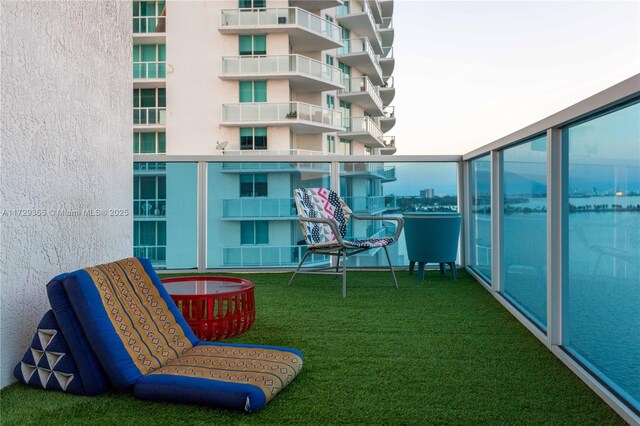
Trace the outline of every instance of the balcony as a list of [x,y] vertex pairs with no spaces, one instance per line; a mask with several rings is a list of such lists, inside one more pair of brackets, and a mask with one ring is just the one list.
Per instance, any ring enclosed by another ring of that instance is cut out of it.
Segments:
[[219,30],[221,34],[271,34],[284,33],[289,34],[289,42],[292,48],[298,51],[316,51],[333,49],[342,46],[339,27],[335,24],[305,10],[295,7],[288,8],[242,9],[224,9],[221,13],[221,24]]
[[281,80],[289,80],[291,88],[299,92],[318,92],[334,90],[343,88],[343,72],[338,68],[301,55],[268,55],[266,56],[235,56],[222,58],[222,69],[220,78],[224,80],[253,80],[258,79]]
[[394,127],[396,123],[395,110],[395,106],[388,106],[384,108],[382,116],[378,118],[379,126],[384,133],[388,132]]
[[367,38],[351,38],[353,39],[343,40],[344,46],[338,50],[337,58],[342,62],[347,65],[357,68],[369,77],[372,82],[376,85],[381,85],[383,82],[383,72],[377,56],[374,52],[370,42]]
[[133,126],[134,130],[143,131],[157,131],[164,130],[166,125],[166,107],[133,107]]
[[383,139],[384,143],[384,147],[380,149],[380,154],[383,155],[391,155],[395,154],[397,150],[396,147],[395,140],[395,136],[384,136]]
[[332,8],[344,5],[343,0],[311,0],[313,1],[305,0],[289,0],[289,4],[293,7],[297,7],[313,12],[319,11],[319,10]]
[[[251,268],[262,267],[267,268],[277,266],[286,265],[292,268],[296,267],[302,257],[307,250],[306,246],[300,245],[272,246],[248,246],[230,246],[222,248],[222,252],[223,266],[229,268]],[[330,265],[327,256],[312,254],[307,257],[310,266]]]
[[377,89],[367,76],[347,79],[344,80],[344,89],[338,93],[338,98],[345,101],[356,104],[362,107],[365,111],[373,116],[379,116],[383,114],[383,102]]
[[222,126],[233,127],[260,127],[283,126],[289,127],[293,133],[307,134],[333,132],[343,130],[341,113],[335,110],[300,102],[283,102],[279,103],[252,103],[224,104],[222,108]]
[[382,14],[382,12],[380,6],[379,0],[366,0],[374,18],[376,23],[381,24],[383,19]]
[[378,60],[384,76],[391,76],[395,67],[395,60],[393,52],[393,47],[389,48],[385,47],[385,51],[387,52],[385,56],[378,56]]
[[381,40],[383,46],[393,46],[394,37],[393,18],[389,17],[388,18],[384,18],[382,24],[379,24],[378,28]]
[[166,11],[164,8],[160,15],[152,16],[133,16],[133,45],[152,44],[164,44],[166,40],[165,28],[166,24]]
[[296,206],[293,198],[250,197],[245,198],[229,199],[222,199],[222,220],[254,220],[258,219],[279,220],[291,220],[297,218]]
[[383,147],[383,132],[370,117],[356,117],[352,118],[344,119],[344,124],[345,130],[338,133],[338,136],[345,139],[357,141],[373,148],[378,148]]
[[394,4],[394,0],[380,0],[380,5],[381,13],[383,18],[387,17],[391,17],[393,16]]
[[367,0],[361,2],[351,1],[337,9],[337,14],[336,18],[338,23],[343,27],[360,35],[367,38],[370,42],[374,52],[377,54],[382,54],[382,41],[381,36],[378,30],[378,26]]
[[393,76],[388,76],[383,78],[384,81],[382,85],[379,86],[379,93],[384,105],[384,106],[388,106],[393,100],[395,96],[396,92],[394,85],[394,81]]
[[162,61],[155,62],[133,62],[133,68],[134,88],[162,88],[166,87],[166,62]]

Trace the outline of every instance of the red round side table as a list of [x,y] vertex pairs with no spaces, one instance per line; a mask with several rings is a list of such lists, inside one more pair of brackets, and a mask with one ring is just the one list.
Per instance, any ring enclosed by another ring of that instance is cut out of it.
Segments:
[[255,319],[254,284],[250,281],[238,278],[214,276],[188,276],[184,277],[166,278],[161,280],[189,325],[198,338],[202,340],[218,340],[230,337],[248,331]]

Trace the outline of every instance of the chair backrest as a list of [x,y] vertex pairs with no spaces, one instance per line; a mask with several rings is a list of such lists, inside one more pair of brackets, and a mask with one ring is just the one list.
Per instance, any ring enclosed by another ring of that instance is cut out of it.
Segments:
[[[299,188],[294,190],[294,196],[296,204],[298,215],[305,218],[315,218],[334,219],[337,223],[339,232],[341,237],[345,237],[349,219],[352,212],[345,203],[334,191],[324,188]],[[330,227],[325,224],[301,221],[300,224],[306,241],[308,245],[330,244],[336,241],[336,237]]]
[[70,274],[63,281],[63,286],[72,307],[81,323],[90,344],[115,387],[122,388],[132,385],[141,377],[176,359],[199,341],[193,333],[155,273],[149,261],[145,259],[130,258],[81,270]]

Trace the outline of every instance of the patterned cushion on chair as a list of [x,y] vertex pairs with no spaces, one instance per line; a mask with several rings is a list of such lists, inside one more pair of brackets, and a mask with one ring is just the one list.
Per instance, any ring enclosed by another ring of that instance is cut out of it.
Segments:
[[[307,218],[313,218],[334,219],[337,223],[340,235],[343,239],[345,237],[349,218],[352,212],[340,197],[333,190],[322,188],[297,188],[294,193],[298,215]],[[317,223],[301,221],[302,230],[308,245],[330,245],[335,244],[336,238],[329,225]]]
[[345,245],[361,248],[365,248],[382,247],[387,246],[391,244],[396,241],[395,238],[386,237],[384,238],[374,238],[362,240],[351,240],[345,241]]

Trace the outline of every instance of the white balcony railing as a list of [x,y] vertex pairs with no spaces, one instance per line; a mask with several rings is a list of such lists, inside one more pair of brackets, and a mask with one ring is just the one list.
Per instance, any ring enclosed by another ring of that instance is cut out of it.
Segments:
[[338,55],[342,55],[358,53],[366,53],[371,61],[377,73],[381,76],[383,75],[382,69],[379,63],[378,57],[375,53],[368,39],[360,37],[358,38],[354,38],[343,40],[343,47],[338,49]]
[[158,33],[165,33],[165,16],[137,16],[133,18],[133,34]]
[[343,73],[339,68],[301,55],[292,55],[243,56],[222,57],[222,76],[247,75],[266,75],[298,73],[307,76],[319,79],[338,85],[342,85]]
[[283,25],[297,25],[330,39],[339,43],[341,34],[339,26],[333,23],[307,11],[296,7],[291,7],[287,8],[271,8],[249,9],[223,9],[221,13],[221,27],[263,27]]
[[283,102],[279,103],[250,103],[228,104],[223,105],[222,112],[222,123],[249,123],[254,122],[259,123],[280,122],[290,120],[302,121],[335,127],[342,127],[342,114],[335,110],[301,102]]
[[344,120],[343,123],[343,127],[345,127],[345,133],[367,133],[377,139],[382,143],[383,133],[376,123],[369,117],[352,117]]
[[133,119],[134,125],[166,125],[166,107],[134,107],[133,110]]
[[367,76],[362,77],[348,78],[344,79],[344,89],[340,92],[345,93],[351,93],[364,92],[368,94],[373,100],[376,105],[381,109],[383,108],[383,102],[376,86],[375,87]]
[[134,79],[159,79],[166,78],[166,62],[162,61],[155,62],[133,62],[133,75]]

